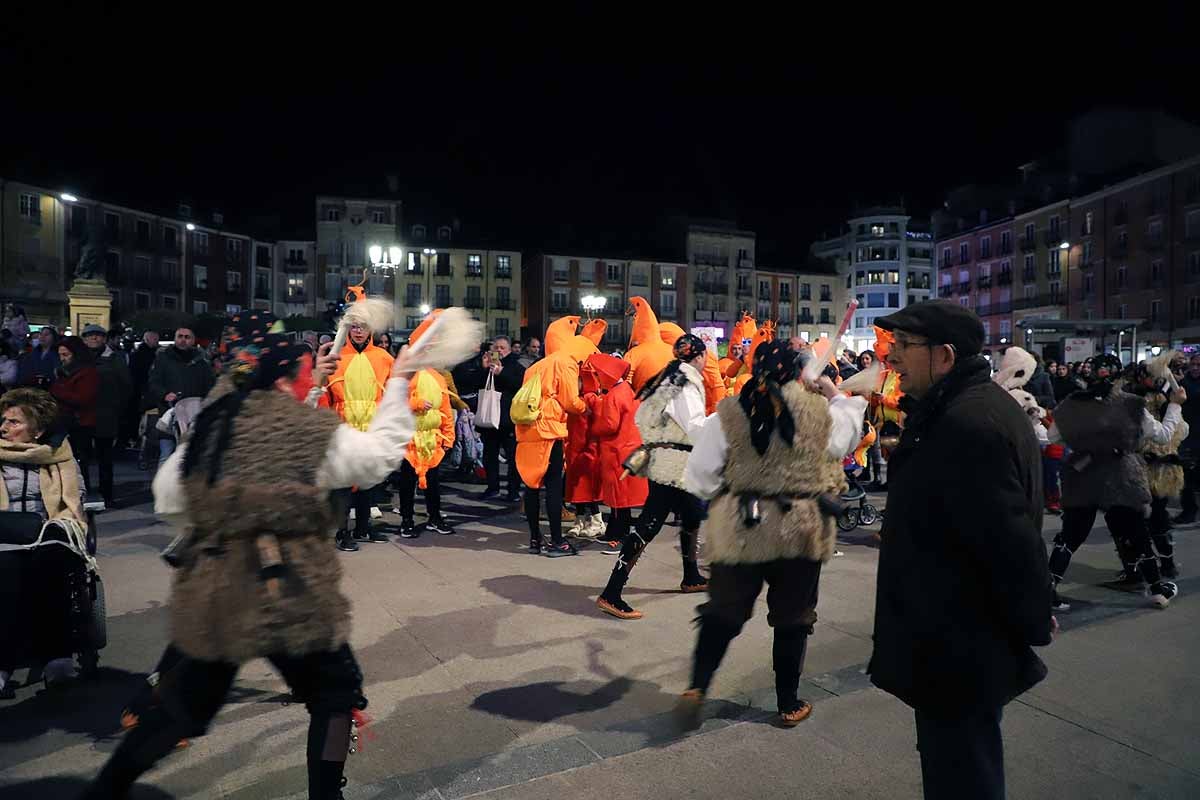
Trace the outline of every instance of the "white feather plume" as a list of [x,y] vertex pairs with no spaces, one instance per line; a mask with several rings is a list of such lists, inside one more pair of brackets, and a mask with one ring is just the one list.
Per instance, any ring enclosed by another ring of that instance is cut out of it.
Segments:
[[837,388],[840,392],[863,396],[869,398],[879,385],[879,377],[882,370],[882,364],[878,361],[874,361],[871,366],[842,381]]
[[378,298],[366,298],[348,304],[339,322],[331,352],[335,354],[340,354],[346,343],[350,326],[357,323],[375,333],[385,332],[392,326],[394,319],[394,307],[391,301]]
[[416,342],[399,357],[406,372],[429,368],[445,369],[459,364],[478,353],[480,344],[485,339],[486,327],[482,322],[473,319],[466,309],[457,307],[443,309]]
[[1160,380],[1169,380],[1172,375],[1170,368],[1171,362],[1181,355],[1174,349],[1162,352],[1159,356],[1155,357],[1148,363],[1147,367],[1150,374],[1154,377]]

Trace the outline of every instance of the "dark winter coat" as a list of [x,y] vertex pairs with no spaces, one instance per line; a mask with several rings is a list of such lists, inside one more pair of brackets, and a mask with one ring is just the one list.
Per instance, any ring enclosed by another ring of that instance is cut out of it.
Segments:
[[1041,531],[1043,502],[1040,449],[1028,418],[1007,392],[990,379],[988,361],[979,356],[963,360],[921,400],[905,397],[906,425],[888,466],[888,510],[883,524],[878,572],[873,655],[868,668],[874,685],[927,713],[951,715],[1003,705],[1044,679],[1047,669],[1030,647],[1050,644],[1050,576]]
[[487,370],[483,368],[479,355],[454,367],[451,373],[460,396],[472,413],[477,413],[478,393],[486,384]]
[[170,405],[165,399],[166,394],[173,393],[177,394],[177,400],[189,397],[204,397],[213,386],[215,379],[211,365],[198,349],[193,349],[188,360],[174,345],[160,351],[155,360],[148,379],[146,394],[147,407],[157,406],[161,412],[165,412]]
[[1084,391],[1074,393],[1063,400],[1055,410],[1054,423],[1063,441],[1071,450],[1061,472],[1063,507],[1108,509],[1112,507],[1140,508],[1150,503],[1151,495],[1145,462],[1139,453],[1143,446],[1142,423],[1146,412],[1143,398],[1120,390],[1119,386],[1115,386],[1103,401]]
[[[148,381],[149,375],[159,351],[159,347],[151,347],[142,342],[133,352],[130,356],[129,369],[134,388],[139,394],[144,393]],[[144,407],[154,407],[155,403],[151,402]],[[139,396],[139,403],[144,400]]]
[[17,381],[20,386],[37,386],[39,382],[38,378],[42,377],[47,385],[54,379],[56,370],[60,363],[56,345],[44,352],[40,343],[19,359]]
[[[1056,403],[1061,402],[1074,392],[1085,387],[1083,382],[1079,379],[1069,376],[1054,376],[1051,381],[1054,395]],[[1053,410],[1053,407],[1045,407],[1049,410]]]
[[100,376],[95,366],[91,364],[83,364],[72,369],[61,369],[48,390],[58,403],[59,409],[59,422],[67,429],[95,427],[97,417],[96,412],[100,386]]
[[132,391],[132,381],[122,353],[106,348],[95,360],[95,366],[99,375],[100,389],[96,404],[95,436],[103,438],[115,438],[118,434],[122,418]]
[[1023,388],[1033,395],[1039,406],[1050,411],[1055,408],[1056,400],[1054,389],[1049,375],[1040,364]]
[[502,369],[494,378],[494,385],[496,390],[501,392],[500,425],[501,430],[515,430],[510,415],[511,405],[516,392],[520,389],[524,381],[525,369],[520,362],[520,356],[515,353],[511,353],[501,360]]
[[1181,387],[1187,392],[1188,397],[1182,408],[1183,419],[1189,424],[1190,433],[1178,450],[1181,456],[1188,459],[1195,459],[1200,457],[1200,379],[1195,379],[1185,374],[1180,383]]

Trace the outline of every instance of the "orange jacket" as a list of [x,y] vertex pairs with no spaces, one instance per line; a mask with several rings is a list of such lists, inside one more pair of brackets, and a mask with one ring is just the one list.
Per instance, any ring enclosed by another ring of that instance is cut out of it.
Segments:
[[567,414],[584,414],[586,405],[579,395],[579,365],[570,354],[560,351],[547,356],[526,369],[523,385],[529,383],[535,374],[539,376],[541,383],[540,415],[532,425],[516,425],[515,430],[517,442],[527,442],[565,439],[567,435]]
[[630,338],[631,346],[625,354],[625,360],[630,364],[629,379],[636,395],[648,381],[662,371],[673,358],[673,348],[663,340],[657,318],[645,298],[638,296],[630,297],[630,303],[635,309],[635,316]]
[[361,353],[348,341],[341,352],[337,369],[331,377],[319,404],[334,409],[345,422],[360,430],[366,430],[382,397],[394,360],[387,351],[369,342]]

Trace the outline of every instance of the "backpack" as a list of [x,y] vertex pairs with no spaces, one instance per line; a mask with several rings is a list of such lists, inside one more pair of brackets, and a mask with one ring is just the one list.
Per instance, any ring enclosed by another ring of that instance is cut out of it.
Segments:
[[533,425],[541,416],[540,406],[542,395],[542,385],[540,372],[534,372],[516,393],[511,404],[510,417],[513,423],[519,425]]

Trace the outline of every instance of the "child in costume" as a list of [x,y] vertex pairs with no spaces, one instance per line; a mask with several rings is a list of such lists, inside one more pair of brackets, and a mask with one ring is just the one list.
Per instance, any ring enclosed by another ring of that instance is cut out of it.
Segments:
[[645,505],[649,486],[645,478],[625,474],[624,462],[643,442],[635,421],[638,402],[628,382],[623,379],[628,365],[620,359],[597,353],[589,357],[587,365],[597,377],[600,391],[588,397],[593,434],[599,445],[599,460],[597,471],[600,483],[600,498],[613,511],[604,537],[614,549],[622,544],[628,536],[632,518],[632,509]]
[[[575,506],[576,522],[568,533],[577,538],[594,539],[600,536],[604,528],[599,508],[600,500],[599,445],[593,430],[594,414],[568,415],[567,422],[568,436],[564,446],[564,453],[566,472],[564,501]],[[592,406],[601,388],[594,370],[585,363],[580,367],[581,397],[588,406]]]

